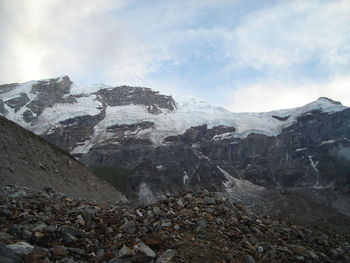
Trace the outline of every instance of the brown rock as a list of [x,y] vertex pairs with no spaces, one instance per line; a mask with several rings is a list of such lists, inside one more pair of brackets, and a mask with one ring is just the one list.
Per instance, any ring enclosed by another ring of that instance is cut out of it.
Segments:
[[294,253],[300,255],[304,255],[307,251],[308,250],[304,247],[297,245],[291,245],[289,246],[289,250],[290,250]]

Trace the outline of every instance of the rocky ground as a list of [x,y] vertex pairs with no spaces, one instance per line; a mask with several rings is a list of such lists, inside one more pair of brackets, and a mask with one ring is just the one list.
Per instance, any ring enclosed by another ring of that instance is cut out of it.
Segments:
[[141,207],[133,207],[126,204],[102,205],[71,199],[50,189],[39,191],[24,187],[4,186],[0,192],[0,262],[106,262],[110,263],[149,262],[163,263],[170,262],[243,262],[247,263],[262,262],[350,262],[350,236],[348,227],[333,227],[322,224],[310,226],[293,224],[280,218],[260,217],[247,211],[242,203],[232,203],[219,195],[205,191],[195,192],[185,192],[176,196],[169,196],[155,204]]

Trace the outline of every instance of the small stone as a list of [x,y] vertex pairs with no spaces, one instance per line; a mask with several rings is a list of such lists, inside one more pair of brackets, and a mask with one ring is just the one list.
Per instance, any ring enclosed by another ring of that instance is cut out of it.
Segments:
[[308,250],[304,247],[296,245],[290,245],[289,248],[289,250],[296,254],[300,255],[304,255],[307,251]]
[[38,238],[44,237],[44,233],[40,232],[36,232],[35,231],[34,236]]
[[110,234],[114,232],[112,227],[107,227],[106,229],[106,233]]
[[48,226],[46,224],[42,223],[43,224],[39,224],[35,226],[32,230],[34,232],[41,232]]
[[156,257],[156,253],[149,247],[143,243],[142,242],[134,246],[134,250],[137,251],[138,251],[144,254],[149,257],[153,257],[152,258]]
[[256,263],[255,259],[250,255],[244,255],[243,258],[244,262],[247,263]]
[[174,256],[175,258],[176,253],[173,249],[169,249],[163,253],[157,260],[156,263],[170,263],[172,260]]
[[109,263],[133,263],[130,258],[114,258],[116,259],[112,259],[107,262]]
[[303,256],[297,256],[296,259],[297,261],[302,262],[305,260]]
[[257,248],[257,252],[260,254],[264,252],[264,248],[262,246],[258,246]]
[[190,200],[194,197],[189,193],[187,193],[184,198],[188,200]]
[[63,256],[67,255],[67,249],[63,246],[55,246],[50,250],[53,255],[58,256]]
[[207,226],[207,221],[206,221],[202,219],[197,222],[198,226],[203,227],[201,228],[206,228]]
[[68,243],[74,242],[78,240],[78,238],[68,233],[64,233],[62,234],[63,240],[63,242]]
[[82,256],[86,255],[85,251],[81,249],[77,248],[72,248],[68,247],[67,250],[72,253],[82,255]]
[[334,258],[336,258],[342,254],[343,254],[343,250],[340,248],[335,248],[337,249],[332,249],[330,252],[331,256]]
[[215,198],[207,197],[207,196],[203,199],[202,203],[206,205],[212,205],[216,204],[216,200]]
[[162,229],[164,227],[169,227],[173,224],[172,223],[170,220],[164,219],[166,220],[161,220],[161,225]]
[[27,192],[26,192],[23,190],[18,190],[18,191],[8,196],[11,198],[21,198],[26,197],[28,196]]
[[182,199],[181,198],[176,201],[176,202],[178,206],[183,207],[184,207],[184,204]]
[[77,218],[76,223],[82,226],[85,226],[85,223],[84,218],[80,215],[78,215]]
[[26,230],[23,230],[23,235],[22,235],[24,239],[30,239],[32,236],[32,232],[28,230],[24,229]]
[[126,246],[124,244],[123,246],[120,250],[119,253],[119,257],[123,258],[124,257],[132,256],[132,250]]
[[153,249],[160,249],[162,246],[162,239],[158,237],[154,236],[155,237],[151,237],[145,240],[145,244]]
[[80,238],[85,236],[85,232],[84,232],[81,230],[71,226],[65,225],[60,227],[59,227],[58,231],[62,234],[69,234],[77,238]]
[[160,215],[161,214],[161,210],[158,206],[154,206],[152,209],[153,213],[156,215]]
[[48,252],[34,252],[24,255],[24,258],[25,262],[48,262],[44,259],[47,257],[48,253]]
[[7,248],[11,249],[14,253],[18,255],[22,255],[31,253],[34,249],[34,246],[31,245],[26,242],[21,241],[13,244],[7,245]]
[[309,249],[306,253],[306,255],[310,258],[315,262],[319,261],[319,257],[314,251],[310,250]]
[[131,234],[135,232],[136,230],[135,223],[133,221],[129,221],[125,223],[119,228],[124,232],[126,232]]
[[23,263],[23,260],[10,249],[8,248],[4,245],[0,243],[0,262],[17,263]]

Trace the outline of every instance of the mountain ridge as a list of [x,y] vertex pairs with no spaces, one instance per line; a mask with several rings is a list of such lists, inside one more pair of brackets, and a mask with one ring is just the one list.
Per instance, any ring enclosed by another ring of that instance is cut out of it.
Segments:
[[163,95],[148,88],[124,86],[114,87],[103,85],[97,86],[94,92],[86,94],[67,77],[30,82],[16,86],[0,86],[0,97],[6,111],[4,115],[40,135],[47,140],[68,151],[85,164],[97,171],[104,171],[100,176],[111,179],[120,176],[125,179],[123,186],[118,186],[129,198],[136,199],[140,202],[152,202],[169,193],[176,193],[186,190],[195,190],[206,189],[216,192],[224,192],[232,198],[246,200],[254,206],[267,209],[264,195],[270,190],[275,193],[291,192],[301,195],[306,195],[310,202],[323,203],[328,207],[350,215],[350,207],[345,189],[350,188],[350,175],[346,172],[349,165],[348,160],[341,157],[341,153],[350,150],[349,108],[340,103],[324,97],[298,108],[258,113],[233,113],[221,107],[217,107],[193,100],[188,102],[176,102],[172,97]]

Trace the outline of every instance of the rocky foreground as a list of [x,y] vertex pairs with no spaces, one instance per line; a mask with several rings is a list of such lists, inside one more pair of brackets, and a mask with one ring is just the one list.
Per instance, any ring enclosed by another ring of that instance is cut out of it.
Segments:
[[257,216],[248,212],[242,203],[231,203],[223,197],[206,191],[196,192],[185,192],[176,196],[169,196],[154,205],[135,207],[120,203],[113,205],[99,205],[79,200],[74,200],[52,190],[38,191],[23,187],[5,186],[0,192],[0,262],[106,262],[111,263],[148,262],[164,263],[171,262],[242,262],[250,263],[259,262],[350,262],[350,235],[348,229],[339,227],[335,228],[325,225],[307,226],[295,225],[276,218]]

